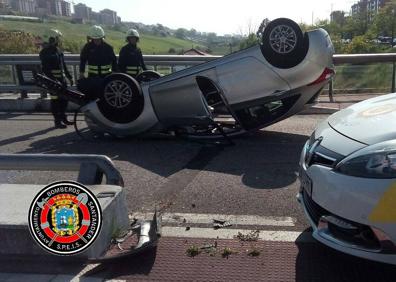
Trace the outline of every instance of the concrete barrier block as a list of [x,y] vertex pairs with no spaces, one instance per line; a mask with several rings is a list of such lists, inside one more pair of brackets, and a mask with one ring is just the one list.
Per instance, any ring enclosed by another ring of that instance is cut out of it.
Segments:
[[129,227],[129,221],[125,197],[125,191],[119,186],[104,185],[88,186],[89,189],[97,196],[102,209],[102,228],[95,242],[85,251],[77,256],[67,257],[58,257],[48,253],[41,248],[33,239],[30,234],[28,227],[28,216],[30,205],[36,195],[44,187],[39,185],[28,185],[0,184],[0,204],[1,208],[0,219],[0,256],[38,256],[41,260],[44,256],[50,259],[58,259],[65,260],[69,259],[74,260],[78,259],[85,260],[89,258],[96,258],[105,253],[109,246],[112,238],[121,230],[124,230]]

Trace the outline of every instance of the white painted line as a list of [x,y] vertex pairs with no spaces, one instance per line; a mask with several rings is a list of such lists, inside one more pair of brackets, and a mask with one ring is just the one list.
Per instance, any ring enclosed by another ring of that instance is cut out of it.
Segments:
[[[271,226],[294,227],[295,225],[296,219],[289,217],[260,216],[246,215],[231,215],[209,214],[178,213],[163,213],[162,216],[162,223],[165,224],[170,223],[177,224],[181,223],[200,224],[213,224],[213,219],[226,221],[234,225],[259,226]],[[152,219],[154,213],[134,213],[130,215],[130,219],[134,218],[147,220]]]
[[[84,268],[75,276],[69,281],[72,282],[79,282],[86,278],[82,276],[84,275],[90,271],[91,271],[100,265],[101,264],[89,264]],[[99,280],[102,281],[103,279]]]
[[[162,227],[161,236],[166,237],[188,238],[211,239],[235,239],[239,232],[246,235],[255,230],[229,229],[223,229],[215,230],[211,228],[192,228],[188,231],[182,227]],[[280,242],[292,242],[311,243],[315,241],[309,232],[283,231],[264,231],[260,230],[259,236],[259,240],[267,241]]]

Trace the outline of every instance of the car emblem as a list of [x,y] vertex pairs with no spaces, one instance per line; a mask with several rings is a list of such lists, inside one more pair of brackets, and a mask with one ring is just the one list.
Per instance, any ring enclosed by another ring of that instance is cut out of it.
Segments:
[[306,156],[305,160],[307,165],[309,165],[312,159],[317,147],[319,146],[323,139],[323,137],[321,137],[316,140],[308,147]]

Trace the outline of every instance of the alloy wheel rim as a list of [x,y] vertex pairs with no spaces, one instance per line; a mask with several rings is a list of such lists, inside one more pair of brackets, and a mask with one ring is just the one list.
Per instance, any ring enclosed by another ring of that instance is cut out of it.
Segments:
[[271,31],[269,39],[271,48],[276,52],[280,54],[287,54],[293,51],[295,48],[297,44],[297,35],[293,28],[289,26],[285,25],[280,25],[278,26],[277,26]]
[[107,103],[111,106],[118,109],[124,108],[129,105],[132,101],[133,97],[133,93],[131,88],[126,82],[119,80],[114,80],[116,81],[112,81],[105,86],[104,95],[104,97]]

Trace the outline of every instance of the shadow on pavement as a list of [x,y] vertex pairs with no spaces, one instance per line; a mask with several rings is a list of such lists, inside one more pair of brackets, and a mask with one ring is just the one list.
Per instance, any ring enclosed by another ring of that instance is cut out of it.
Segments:
[[38,274],[60,274],[75,275],[79,273],[85,266],[82,261],[78,261],[76,258],[72,258],[52,257],[52,258],[36,256],[29,257],[27,256],[0,255],[0,273],[15,273]]
[[[256,189],[276,189],[285,187],[295,182],[300,153],[304,143],[309,137],[302,135],[270,131],[261,131],[235,139],[236,146],[226,147],[208,144],[204,145],[183,140],[170,138],[101,139],[90,141],[81,139],[74,133],[68,133],[61,136],[51,137],[31,143],[29,149],[20,153],[48,153],[99,154],[106,155],[116,161],[125,161],[145,169],[163,177],[169,177],[183,170],[206,171],[240,176],[244,185]],[[28,136],[23,136],[19,138],[28,138]],[[40,132],[36,134],[44,134]]]
[[19,114],[7,113],[3,113],[5,114],[0,114],[0,120],[4,120],[11,119],[18,117],[23,116],[23,114]]
[[4,146],[10,144],[18,142],[26,141],[34,137],[47,134],[47,133],[52,131],[56,129],[53,127],[51,128],[49,128],[35,132],[28,134],[15,137],[9,139],[1,140],[0,141],[0,146]]
[[396,273],[396,267],[391,265],[374,262],[362,259],[339,252],[319,243],[315,244],[305,243],[299,243],[298,238],[296,244],[299,250],[296,260],[295,268],[296,277],[296,281],[302,282],[309,281],[360,281],[390,281],[395,281]]
[[149,275],[154,265],[156,258],[157,248],[150,250],[141,255],[137,256],[132,256],[127,258],[116,260],[110,263],[103,263],[99,265],[95,268],[85,274],[84,277],[99,277],[105,279],[113,279],[120,276],[140,275],[145,276]]

